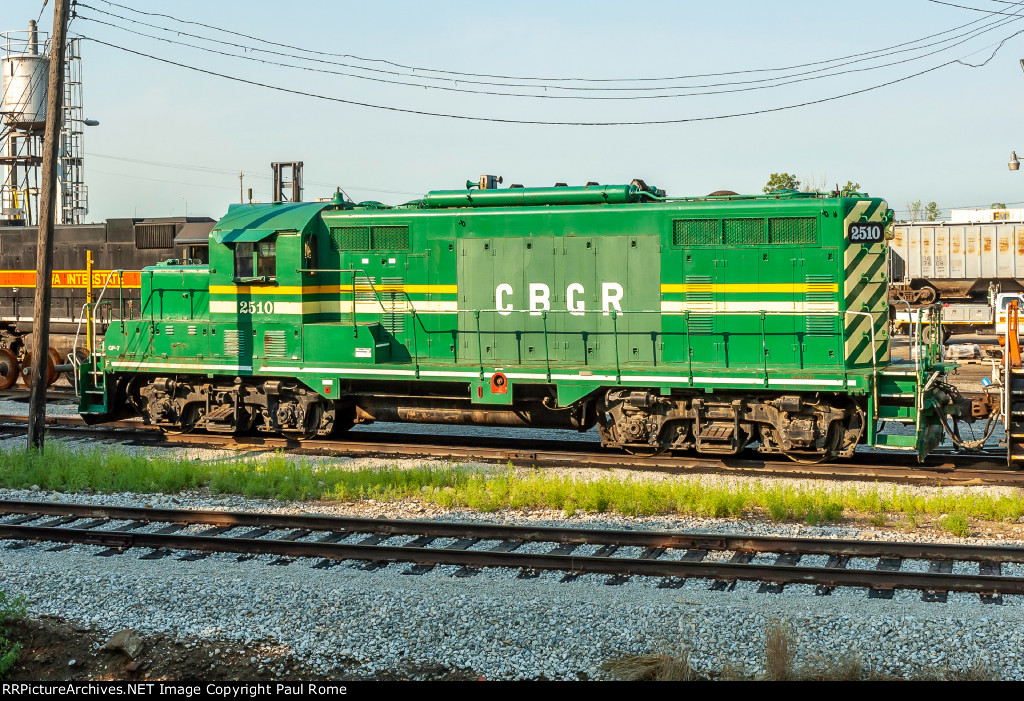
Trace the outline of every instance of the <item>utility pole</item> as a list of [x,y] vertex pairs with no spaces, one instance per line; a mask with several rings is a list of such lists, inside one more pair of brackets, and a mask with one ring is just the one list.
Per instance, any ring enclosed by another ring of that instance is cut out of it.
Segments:
[[240,188],[240,203],[244,203],[243,177],[243,172],[239,172]]
[[63,115],[65,47],[70,0],[56,0],[51,44],[43,156],[42,183],[39,208],[33,330],[31,380],[28,425],[28,448],[42,450],[44,446],[46,391],[48,370],[49,324],[51,308],[51,279],[53,256],[52,243],[56,209],[56,176],[59,138]]

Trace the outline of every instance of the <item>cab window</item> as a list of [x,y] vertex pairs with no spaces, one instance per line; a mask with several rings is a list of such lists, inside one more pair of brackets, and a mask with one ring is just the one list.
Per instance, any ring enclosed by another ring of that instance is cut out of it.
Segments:
[[276,277],[276,241],[256,243],[256,276],[267,280],[274,280]]
[[263,241],[255,243],[246,242],[235,244],[234,261],[235,267],[234,276],[236,280],[243,281],[274,281],[276,277],[276,241]]

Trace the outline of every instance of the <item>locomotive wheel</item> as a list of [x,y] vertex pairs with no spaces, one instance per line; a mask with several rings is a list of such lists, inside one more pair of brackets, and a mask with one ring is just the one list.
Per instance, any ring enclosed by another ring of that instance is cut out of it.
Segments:
[[52,368],[52,379],[50,379],[51,375],[48,374],[48,382],[47,387],[53,384],[63,375],[55,369],[56,367],[62,363],[62,359],[58,351],[54,347],[50,346],[48,349],[48,373],[50,368]]
[[820,464],[835,458],[841,442],[842,436],[841,432],[834,426],[829,430],[829,444],[824,453],[818,456],[812,457],[806,454],[787,452],[783,452],[787,457],[794,462],[799,464],[812,465]]
[[668,448],[667,443],[662,443],[656,446],[648,446],[626,445],[622,447],[628,454],[640,457],[654,457],[664,453]]
[[[25,355],[20,368],[20,378],[25,387],[31,387],[32,367],[32,353],[28,351]],[[49,387],[53,385],[59,377],[59,373],[55,369],[56,364],[54,361],[55,352],[52,353],[48,352],[46,356],[47,369],[45,386]]]
[[291,440],[302,441],[318,437],[323,413],[323,406],[320,404],[312,404],[309,408],[309,412],[305,421],[305,427],[301,430],[282,430],[281,433],[284,437]]
[[13,386],[16,382],[19,376],[20,366],[15,355],[10,349],[4,348],[0,348],[0,390],[6,390]]
[[195,428],[200,417],[200,411],[198,406],[194,404],[190,404],[186,408],[181,416],[179,424],[174,428],[162,427],[163,432],[168,435],[179,435],[191,433]]

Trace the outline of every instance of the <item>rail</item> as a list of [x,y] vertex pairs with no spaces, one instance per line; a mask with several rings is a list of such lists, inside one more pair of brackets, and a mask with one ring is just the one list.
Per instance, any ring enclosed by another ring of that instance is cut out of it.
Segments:
[[[566,572],[562,582],[569,582],[586,573],[631,576],[664,577],[661,586],[679,588],[690,578],[707,580],[713,589],[734,581],[760,581],[776,585],[767,591],[779,592],[787,584],[815,584],[817,595],[829,595],[838,587],[869,587],[874,595],[891,598],[894,589],[920,590],[924,601],[946,601],[950,591],[973,592],[989,603],[1001,603],[1000,595],[1024,593],[1024,577],[1002,572],[1003,563],[1024,563],[1024,549],[1011,546],[989,546],[709,534],[668,531],[581,529],[468,523],[190,510],[151,509],[100,505],[0,501],[0,539],[27,542],[54,542],[106,547],[111,555],[133,548],[278,555],[282,558],[320,558],[315,567],[327,568],[345,561],[416,563],[421,567],[406,574],[422,574],[439,565],[462,566],[463,577],[489,567]],[[886,558],[891,566],[870,569],[852,564],[853,558]],[[931,565],[926,572],[917,567],[901,568],[904,561],[926,561]],[[547,544],[547,552],[526,551],[524,544]],[[824,563],[800,562],[806,556],[828,557]],[[140,525],[173,524],[152,532]],[[183,532],[185,526],[206,526],[199,532]],[[776,554],[774,562],[766,562],[754,556]],[[444,547],[434,541],[444,538],[456,541]],[[644,548],[639,555],[621,549]],[[954,574],[955,562],[965,564]]]

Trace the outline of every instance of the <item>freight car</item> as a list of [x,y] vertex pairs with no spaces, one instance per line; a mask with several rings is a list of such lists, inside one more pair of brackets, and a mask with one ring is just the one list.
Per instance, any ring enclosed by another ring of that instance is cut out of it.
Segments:
[[[215,221],[207,217],[169,217],[160,218],[111,219],[99,224],[56,226],[54,234],[54,270],[52,278],[51,350],[49,364],[59,364],[74,350],[75,338],[86,297],[86,252],[91,252],[93,259],[93,284],[99,290],[109,280],[111,271],[125,270],[119,309],[104,306],[104,314],[97,318],[100,333],[104,331],[110,318],[133,317],[139,306],[140,272],[143,268],[168,259],[188,260],[199,263],[207,262],[208,237]],[[36,227],[0,226],[0,389],[8,389],[25,368],[28,337],[32,333],[37,231]],[[55,380],[57,375],[51,368],[50,379]],[[79,346],[86,343],[80,336]]]
[[[763,196],[672,198],[640,181],[618,186],[492,189],[497,179],[484,177],[479,190],[436,191],[399,207],[334,200],[309,204],[234,205],[211,232],[209,265],[162,264],[143,271],[139,317],[110,324],[97,354],[79,367],[80,412],[95,423],[133,412],[154,425],[173,431],[278,432],[300,438],[333,433],[360,423],[387,421],[588,429],[597,424],[603,444],[639,453],[689,449],[728,456],[756,444],[758,450],[808,461],[850,455],[860,443],[925,454],[940,441],[948,415],[966,411],[945,378],[940,346],[916,332],[914,360],[897,364],[889,358],[886,240],[894,214],[882,199],[789,192]],[[910,424],[909,435],[879,432],[880,425]]]
[[918,305],[938,302],[957,302],[988,303],[990,290],[1007,293],[1024,291],[1020,280],[1024,277],[1024,222],[976,223],[919,222],[895,225],[891,245],[890,296]]

